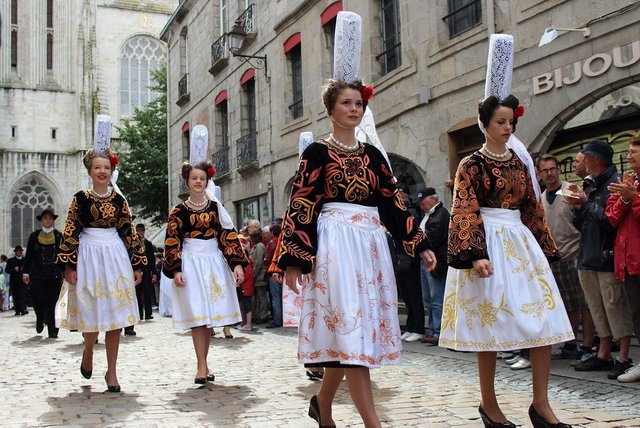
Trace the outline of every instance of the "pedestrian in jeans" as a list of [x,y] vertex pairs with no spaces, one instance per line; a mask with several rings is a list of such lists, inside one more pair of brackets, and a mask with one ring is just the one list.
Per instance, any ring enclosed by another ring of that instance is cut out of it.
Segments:
[[[640,234],[640,137],[630,139],[627,157],[631,171],[625,173],[621,182],[613,182],[607,187],[611,194],[607,202],[605,213],[612,225],[618,227],[614,250],[614,265],[616,278],[625,284],[623,289],[631,311],[633,326],[636,337],[640,342],[640,244],[638,240]],[[640,364],[627,369],[625,373],[621,374],[616,378],[620,382],[635,382],[640,381]]]
[[[428,187],[417,194],[420,208],[424,214],[420,227],[428,236],[433,247],[437,262],[436,268],[431,272],[427,272],[425,263],[421,261],[421,283],[423,296],[429,294],[429,301],[430,324],[431,334],[421,340],[422,342],[437,345],[439,341],[444,293],[447,273],[447,250],[450,213],[439,200],[434,188]],[[423,297],[423,301],[428,300]]]

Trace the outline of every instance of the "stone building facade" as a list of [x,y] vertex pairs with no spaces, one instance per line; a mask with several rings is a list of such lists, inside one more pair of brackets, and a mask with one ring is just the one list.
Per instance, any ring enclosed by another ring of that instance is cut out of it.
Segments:
[[[376,95],[369,105],[374,110],[379,136],[389,152],[396,177],[415,193],[424,185],[434,186],[447,202],[451,196],[442,183],[453,175],[460,159],[481,146],[483,138],[476,125],[477,103],[483,96],[489,34],[496,32],[513,34],[517,43],[512,91],[526,107],[525,116],[519,121],[517,134],[533,153],[552,151],[563,159],[563,172],[569,177],[571,156],[586,141],[600,136],[609,139],[620,154],[625,142],[640,131],[640,43],[638,2],[631,0],[446,0],[276,0],[272,1],[183,0],[161,33],[169,48],[169,189],[172,203],[177,202],[180,189],[179,166],[188,156],[188,130],[199,123],[210,128],[210,148],[225,203],[239,225],[252,217],[265,221],[284,212],[297,160],[298,135],[303,131],[312,131],[316,137],[327,136],[331,125],[320,101],[321,85],[332,73],[332,31],[337,10],[355,11],[363,17],[362,78],[375,86]],[[537,46],[545,27],[589,28],[588,38],[583,31],[562,32],[550,45]],[[244,58],[229,51],[229,36],[236,20],[246,35],[242,47],[234,53],[260,58]]]
[[26,245],[27,235],[39,225],[35,217],[44,207],[53,207],[61,216],[57,223],[58,228],[63,228],[66,210],[72,196],[76,191],[89,185],[88,177],[81,161],[84,151],[92,146],[95,114],[110,114],[116,127],[122,118],[129,116],[134,106],[142,106],[155,95],[148,91],[148,68],[153,68],[166,59],[166,48],[157,35],[177,5],[178,0],[135,1],[128,0],[0,0],[0,15],[2,19],[0,63],[0,252],[8,254],[15,245]]

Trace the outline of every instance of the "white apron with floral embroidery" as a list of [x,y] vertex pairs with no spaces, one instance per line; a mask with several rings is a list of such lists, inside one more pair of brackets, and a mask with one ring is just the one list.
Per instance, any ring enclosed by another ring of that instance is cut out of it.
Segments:
[[77,261],[77,282],[75,287],[64,281],[55,312],[57,327],[84,332],[104,332],[134,325],[139,321],[139,313],[135,290],[133,270],[129,256],[123,241],[115,228],[86,228],[80,233]]
[[293,327],[298,328],[299,324],[302,305],[302,290],[307,281],[303,281],[303,283],[297,283],[297,287],[299,291],[299,294],[294,293],[290,288],[283,283],[282,292],[283,318],[283,327]]
[[449,267],[443,305],[442,325],[439,346],[467,351],[500,351],[538,347],[567,341],[574,338],[567,314],[547,259],[532,233],[521,221],[520,211],[495,208],[480,208],[484,225],[488,254],[493,267],[493,275],[488,278],[479,278],[473,269],[461,270]]
[[187,329],[200,326],[215,327],[234,324],[242,320],[236,290],[236,283],[232,272],[219,247],[216,239],[204,239],[185,238],[181,252],[182,262],[182,271],[185,283],[184,287],[177,287],[173,280],[172,295],[172,315],[173,327],[177,329]]
[[313,272],[305,277],[306,284],[302,291],[302,304],[299,327],[298,359],[302,363],[338,362],[344,364],[372,367],[401,363],[401,346],[395,277],[386,235],[381,226],[377,208],[345,203],[327,203],[323,207],[318,220],[317,253]]

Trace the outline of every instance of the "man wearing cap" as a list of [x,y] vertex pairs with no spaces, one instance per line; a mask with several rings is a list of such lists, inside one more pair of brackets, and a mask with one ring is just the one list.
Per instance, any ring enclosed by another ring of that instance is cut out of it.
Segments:
[[[613,162],[613,150],[607,141],[595,140],[586,145],[582,152],[589,175],[594,179],[584,190],[574,183],[568,187],[572,197],[565,197],[565,201],[573,206],[574,217],[572,221],[581,234],[578,263],[580,281],[597,331],[600,337],[600,343],[597,355],[582,361],[574,367],[578,371],[609,371],[608,377],[614,380],[631,366],[629,356],[630,338],[633,333],[630,309],[620,282],[615,278],[613,250],[616,237],[616,230],[610,223],[605,214],[605,206],[610,194],[608,186],[619,181],[620,177]],[[611,358],[612,338],[618,338],[620,343],[620,352],[615,361]]]
[[22,275],[24,262],[23,255],[23,248],[18,244],[14,249],[15,256],[8,259],[6,269],[9,275],[9,284],[14,306],[15,316],[28,314],[26,303],[26,285],[23,284],[22,279]]
[[437,345],[439,341],[443,302],[447,270],[447,249],[450,214],[439,200],[434,188],[428,187],[418,193],[418,200],[419,206],[424,215],[419,227],[429,236],[437,262],[436,268],[431,272],[427,272],[425,263],[421,261],[421,283],[423,296],[429,296],[429,299],[423,299],[425,307],[429,308],[429,327],[432,334],[424,338],[423,342]]
[[136,226],[136,232],[142,244],[146,256],[149,263],[142,267],[142,282],[136,287],[136,291],[139,308],[140,319],[150,320],[153,319],[153,309],[152,309],[155,299],[155,291],[153,285],[152,277],[154,273],[155,264],[153,262],[155,259],[155,248],[151,242],[145,238],[145,224],[139,223]]
[[[405,254],[404,251],[396,250],[397,260],[395,269],[397,285],[399,290],[400,296],[405,304],[407,311],[407,317],[405,325],[405,330],[401,337],[401,339],[407,342],[415,342],[424,338],[425,332],[425,320],[423,300],[420,282],[420,263],[415,259]],[[409,192],[408,186],[404,184],[398,185],[399,195],[408,211],[414,216],[417,222],[418,217],[408,192]],[[400,248],[400,243],[395,240],[395,247]]]
[[55,324],[55,306],[59,296],[62,283],[63,273],[57,262],[58,248],[62,240],[62,233],[54,228],[54,222],[58,217],[51,208],[46,208],[36,218],[41,224],[41,228],[36,230],[29,236],[22,275],[23,284],[30,284],[31,293],[33,298],[33,304],[36,315],[36,333],[42,333],[45,322],[47,325],[49,338],[58,338],[58,329]]

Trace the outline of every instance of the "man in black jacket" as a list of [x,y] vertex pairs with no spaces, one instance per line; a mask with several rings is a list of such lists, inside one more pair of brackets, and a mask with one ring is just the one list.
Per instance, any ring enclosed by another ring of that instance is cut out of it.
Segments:
[[438,262],[433,272],[427,272],[425,264],[421,260],[421,283],[423,296],[429,296],[429,299],[423,297],[424,304],[430,311],[429,324],[432,334],[424,338],[423,342],[437,345],[439,340],[444,292],[446,283],[447,265],[447,245],[450,214],[439,200],[434,188],[429,187],[418,193],[418,201],[420,208],[424,215],[419,227],[428,235]]
[[[600,343],[597,355],[576,365],[575,369],[579,371],[609,371],[608,379],[615,379],[632,365],[629,356],[630,338],[633,333],[630,309],[621,285],[614,276],[613,249],[617,231],[609,222],[604,212],[607,200],[610,194],[607,188],[609,184],[621,180],[613,161],[613,150],[607,141],[595,140],[586,145],[582,151],[588,172],[593,181],[584,190],[575,184],[570,185],[568,189],[575,197],[566,197],[565,201],[573,206],[574,216],[573,224],[581,233],[578,261],[579,277],[597,331],[600,337]],[[611,358],[612,337],[618,338],[620,342],[620,352],[615,361]]]
[[[400,296],[405,304],[407,311],[407,317],[405,325],[405,330],[400,339],[409,342],[415,342],[424,338],[425,332],[425,319],[423,301],[420,283],[420,261],[414,258],[407,256],[402,250],[398,250],[400,244],[394,237],[396,248],[397,262],[395,268],[396,280]],[[412,202],[406,185],[399,185],[399,194],[405,206],[413,215],[417,222],[415,211],[412,207]]]
[[23,284],[30,284],[31,293],[33,298],[33,304],[36,315],[36,333],[42,333],[45,322],[47,325],[49,338],[58,338],[58,329],[55,324],[55,306],[59,296],[62,283],[63,273],[57,262],[58,248],[62,240],[62,233],[54,228],[54,222],[58,217],[51,208],[43,209],[41,214],[35,217],[41,224],[41,228],[33,232],[28,239],[27,250],[24,259],[24,267],[22,277]]
[[136,225],[136,232],[142,244],[148,261],[147,265],[142,268],[143,277],[141,282],[136,288],[136,292],[138,300],[140,316],[141,320],[143,317],[143,307],[144,309],[144,319],[147,320],[153,319],[152,307],[155,302],[155,291],[153,286],[152,277],[154,273],[155,264],[153,262],[155,259],[155,249],[153,245],[149,240],[145,238],[145,228],[144,224],[140,223]]
[[23,255],[23,248],[19,245],[14,248],[15,256],[7,260],[6,270],[9,275],[9,284],[14,306],[15,316],[28,314],[26,302],[26,292],[27,286],[22,281],[22,274],[24,262]]

